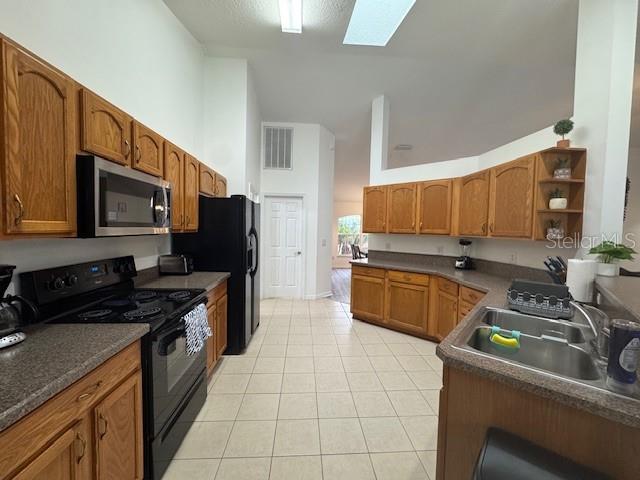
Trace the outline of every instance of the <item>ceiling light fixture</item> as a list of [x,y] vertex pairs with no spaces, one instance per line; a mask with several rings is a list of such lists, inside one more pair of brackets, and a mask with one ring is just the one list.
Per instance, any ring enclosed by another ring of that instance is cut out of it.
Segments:
[[296,33],[300,34],[302,31],[302,0],[279,0],[279,6],[282,32],[287,33]]
[[354,45],[377,46],[386,46],[389,41],[417,0],[356,0],[356,1],[343,43]]

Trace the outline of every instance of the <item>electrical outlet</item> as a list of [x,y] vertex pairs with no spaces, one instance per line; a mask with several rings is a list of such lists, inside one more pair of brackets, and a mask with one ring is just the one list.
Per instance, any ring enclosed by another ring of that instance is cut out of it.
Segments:
[[386,250],[390,250],[391,248],[391,244],[390,242],[386,242],[385,244],[385,248]]
[[437,253],[441,255],[444,253],[444,247],[442,246],[438,246],[437,249]]
[[509,259],[509,263],[514,265],[518,263],[518,257],[516,252],[514,252],[510,254]]
[[322,239],[322,247],[326,247],[327,243],[326,239]]

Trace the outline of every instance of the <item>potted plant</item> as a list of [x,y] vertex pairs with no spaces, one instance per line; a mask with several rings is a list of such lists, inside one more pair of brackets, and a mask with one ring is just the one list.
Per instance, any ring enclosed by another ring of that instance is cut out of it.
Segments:
[[561,221],[556,219],[552,219],[547,222],[546,238],[549,240],[559,240],[564,238],[565,234]]
[[553,177],[557,179],[570,179],[572,171],[571,170],[571,162],[569,157],[559,157],[556,162],[556,165],[554,170]]
[[572,120],[568,119],[564,119],[557,122],[554,127],[554,133],[562,136],[562,140],[557,141],[557,148],[570,148],[570,140],[565,138],[565,136],[572,131],[574,124]]
[[633,255],[637,253],[633,249],[622,244],[617,244],[611,241],[604,241],[591,249],[588,253],[598,255],[599,264],[598,265],[598,274],[606,276],[617,276],[619,273],[619,265],[616,263],[620,260],[634,260]]
[[566,209],[567,207],[568,201],[564,193],[561,189],[557,188],[549,192],[549,209],[557,210],[558,209]]

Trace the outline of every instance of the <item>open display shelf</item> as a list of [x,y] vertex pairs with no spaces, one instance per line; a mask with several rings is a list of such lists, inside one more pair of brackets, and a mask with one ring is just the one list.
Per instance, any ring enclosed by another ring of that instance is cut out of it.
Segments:
[[[563,149],[554,147],[541,151],[537,164],[535,194],[534,240],[546,240],[546,233],[549,221],[554,220],[560,221],[561,225],[565,232],[565,237],[573,237],[579,239],[582,233],[583,212],[584,204],[584,190],[586,167],[586,149],[578,148]],[[567,208],[560,210],[549,209],[549,200],[550,194],[554,189],[559,189],[564,192],[568,202]],[[568,158],[571,169],[571,179],[554,178],[553,174],[559,159]]]

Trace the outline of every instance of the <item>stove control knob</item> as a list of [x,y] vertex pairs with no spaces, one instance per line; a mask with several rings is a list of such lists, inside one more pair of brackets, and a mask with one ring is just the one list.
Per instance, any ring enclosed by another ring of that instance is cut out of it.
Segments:
[[53,291],[61,290],[65,287],[65,283],[63,279],[60,277],[54,277],[49,283],[49,289]]
[[71,274],[66,277],[65,282],[66,286],[71,287],[75,286],[78,282],[79,281],[78,276],[74,274]]

